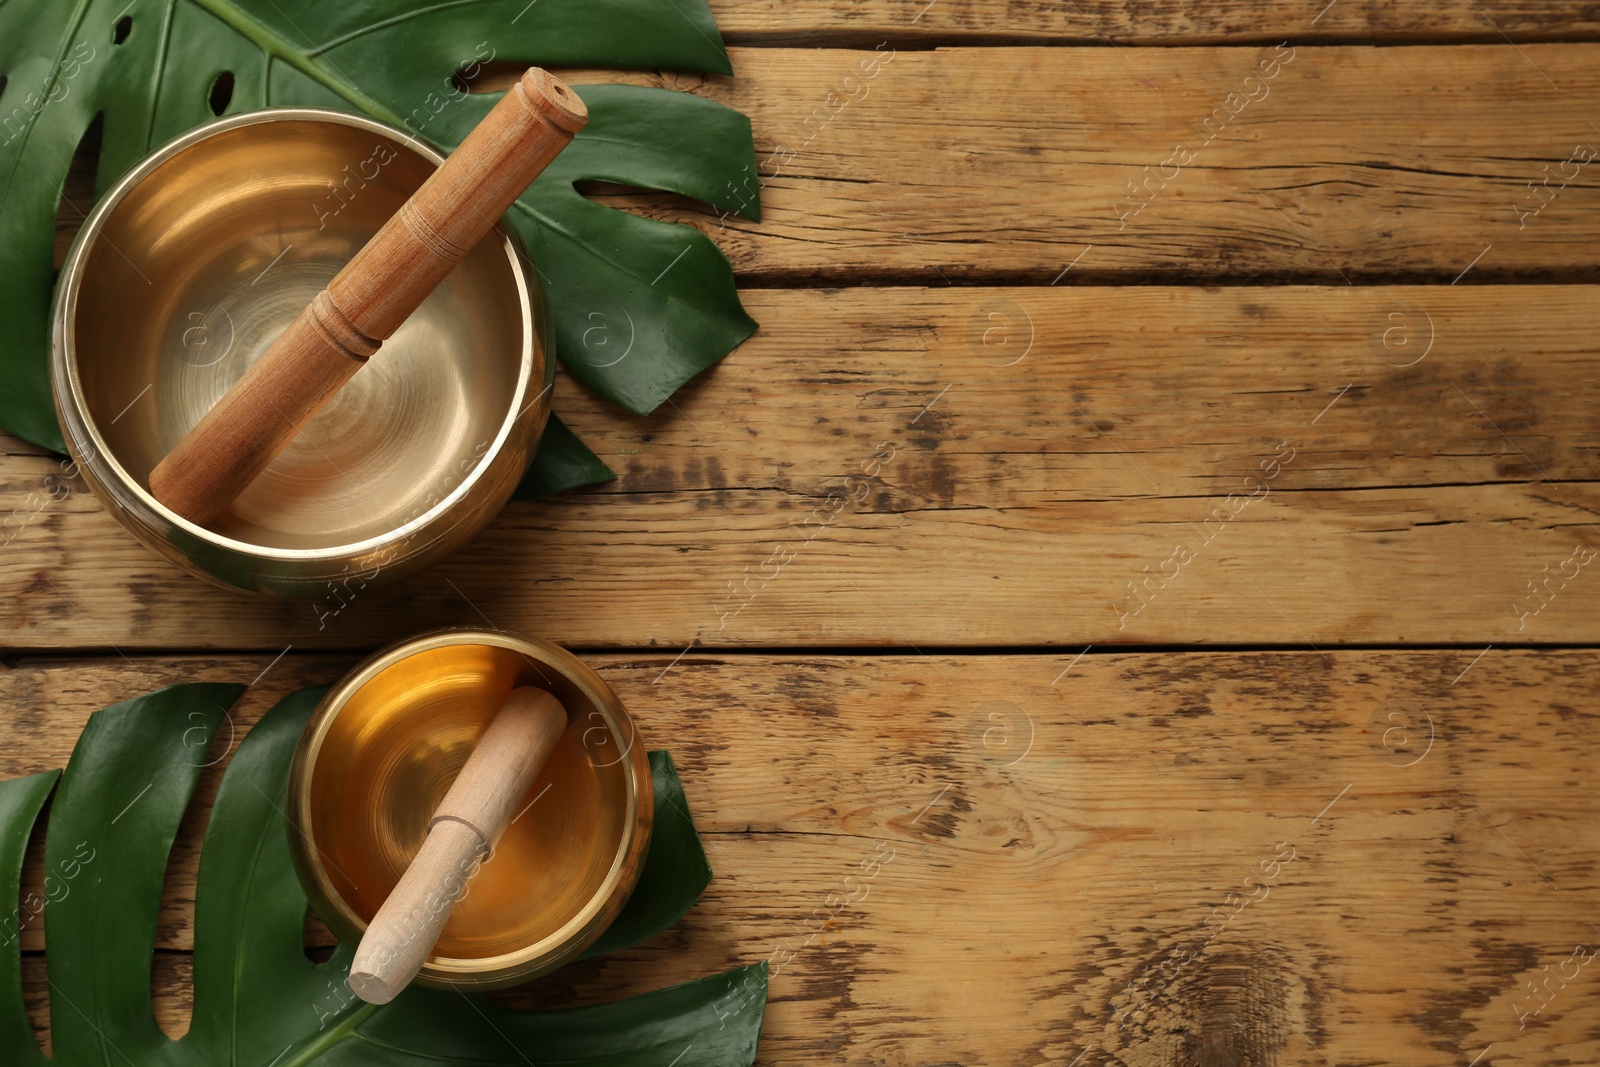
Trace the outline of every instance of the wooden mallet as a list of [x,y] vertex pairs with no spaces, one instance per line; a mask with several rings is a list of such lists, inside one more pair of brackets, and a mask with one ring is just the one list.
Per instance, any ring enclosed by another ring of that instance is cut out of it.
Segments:
[[197,525],[209,524],[261,473],[322,407],[408,318],[588,121],[586,106],[570,88],[541,69],[531,67],[416,192],[150,474],[150,490],[157,501]]
[[449,917],[481,862],[490,854],[567,727],[567,716],[561,704],[548,692],[531,686],[514,689],[497,713],[433,815],[425,842],[371,921],[354,955],[347,983],[362,1000],[375,1004],[388,1003],[413,980],[430,956]]

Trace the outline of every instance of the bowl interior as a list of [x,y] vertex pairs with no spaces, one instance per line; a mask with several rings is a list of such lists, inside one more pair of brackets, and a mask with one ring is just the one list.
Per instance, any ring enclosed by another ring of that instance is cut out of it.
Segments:
[[434,958],[483,961],[539,951],[598,896],[627,844],[630,765],[600,712],[570,679],[508,647],[463,643],[417,652],[384,669],[351,694],[326,732],[309,776],[309,834],[327,878],[348,909],[368,923],[426,837],[428,820],[502,701],[518,685],[537,685],[555,694],[568,711],[569,726],[491,858],[478,871],[444,930]]
[[[111,208],[99,237],[88,250],[72,319],[76,374],[88,418],[124,471],[143,486],[157,463],[436,168],[432,161],[400,140],[363,126],[303,115],[236,126],[200,140],[161,163]],[[382,537],[424,514],[474,474],[522,399],[523,364],[534,337],[514,251],[496,233],[479,244],[397,333],[212,527],[220,534],[269,549],[326,549]]]

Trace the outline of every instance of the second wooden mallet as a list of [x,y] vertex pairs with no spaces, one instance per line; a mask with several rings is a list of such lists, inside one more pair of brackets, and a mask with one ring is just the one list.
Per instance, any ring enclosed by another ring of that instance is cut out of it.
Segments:
[[379,1005],[390,1001],[412,981],[429,958],[449,918],[480,863],[489,856],[568,725],[563,706],[549,692],[530,686],[514,690],[496,714],[432,817],[426,839],[400,879],[368,925],[351,964],[348,985],[362,1000]]

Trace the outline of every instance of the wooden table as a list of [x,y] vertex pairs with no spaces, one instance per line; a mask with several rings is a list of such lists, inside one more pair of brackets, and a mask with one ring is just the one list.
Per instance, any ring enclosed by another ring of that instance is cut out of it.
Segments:
[[[673,748],[718,878],[682,926],[634,952],[574,967],[521,993],[522,1003],[588,1002],[766,958],[774,962],[762,1064],[1575,1064],[1600,1062],[1596,793],[1600,467],[1599,180],[1581,159],[1600,146],[1600,15],[1556,0],[1010,4],[1000,0],[724,0],[716,5],[739,77],[631,76],[729,102],[754,120],[766,218],[751,224],[661,196],[597,190],[606,202],[711,231],[730,255],[761,333],[649,418],[622,417],[563,378],[556,407],[621,475],[614,484],[536,505],[516,503],[454,559],[398,590],[365,592],[324,626],[307,605],[246,602],[183,576],[125,535],[78,484],[0,549],[5,629],[0,774],[60,766],[91,710],[180,679],[257,680],[234,716],[241,727],[291,688],[332,679],[362,651],[425,627],[484,623],[556,637],[596,662],[656,742]],[[196,817],[176,853],[154,983],[168,1028],[185,1027]],[[0,488],[15,507],[56,468],[37,448],[4,439]]]

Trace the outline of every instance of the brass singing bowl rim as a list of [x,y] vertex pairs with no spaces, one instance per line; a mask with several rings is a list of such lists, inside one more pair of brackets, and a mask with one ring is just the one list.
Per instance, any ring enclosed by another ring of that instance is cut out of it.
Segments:
[[561,673],[601,713],[614,738],[630,737],[622,836],[604,880],[581,909],[556,931],[518,951],[491,957],[465,959],[431,956],[415,981],[424,986],[485,991],[515,985],[549,972],[576,958],[608,928],[626,904],[641,871],[651,835],[654,811],[653,781],[646,749],[639,741],[637,729],[614,691],[589,665],[557,644],[500,630],[457,628],[428,633],[387,646],[356,666],[322,698],[303,731],[291,764],[288,787],[291,856],[302,884],[315,910],[340,941],[354,948],[368,926],[335,887],[322,862],[323,854],[315,838],[311,784],[319,751],[341,710],[354,694],[383,671],[416,654],[456,645],[487,645],[507,649]]
[[[110,217],[135,188],[178,155],[213,136],[257,124],[289,121],[334,123],[361,129],[393,139],[438,167],[447,157],[404,131],[364,116],[317,107],[275,107],[240,113],[200,126],[159,148],[120,178],[91,210],[61,269],[52,315],[63,340],[53,370],[57,414],[70,445],[93,476],[86,480],[107,507],[121,506],[108,494],[103,480],[109,475],[143,505],[168,523],[205,543],[268,562],[330,562],[410,540],[426,530],[467,496],[492,467],[488,462],[477,463],[454,489],[420,515],[380,535],[353,542],[310,548],[271,547],[233,538],[194,523],[163,505],[118,460],[89,414],[89,403],[80,383],[76,324],[80,291],[89,256]],[[534,301],[517,242],[497,225],[488,239],[498,237],[515,282],[524,328],[516,385],[485,458],[499,455],[526,409],[537,355]],[[92,448],[85,455],[81,446],[86,437]],[[64,387],[73,404],[62,404]]]

